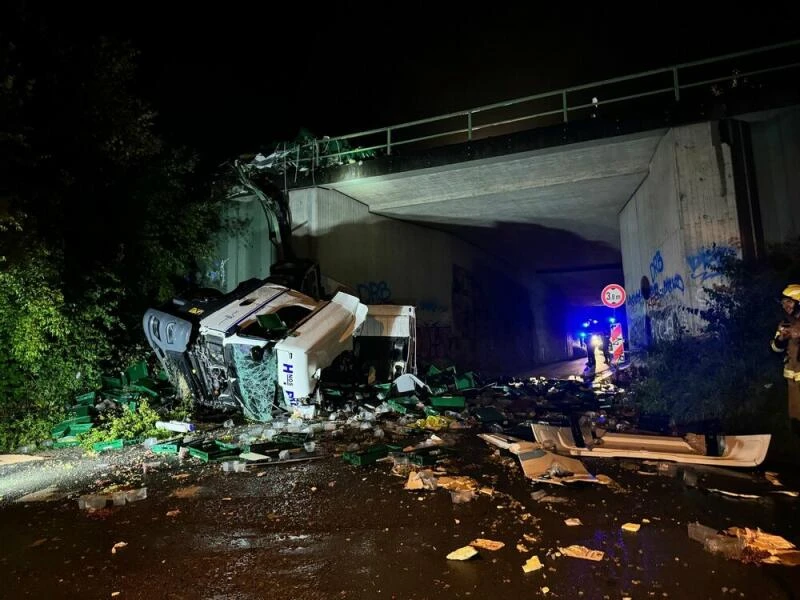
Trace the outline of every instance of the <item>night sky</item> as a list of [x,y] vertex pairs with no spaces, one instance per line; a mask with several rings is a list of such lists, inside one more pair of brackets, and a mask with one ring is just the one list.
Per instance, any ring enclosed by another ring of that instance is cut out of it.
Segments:
[[140,89],[160,113],[159,127],[166,136],[219,156],[267,148],[274,141],[292,140],[303,126],[318,136],[343,134],[435,115],[520,96],[800,37],[797,9],[788,9],[789,3],[753,3],[750,9],[738,9],[734,3],[666,3],[662,2],[600,3],[530,2],[528,8],[510,8],[494,3],[483,9],[462,3],[411,2],[395,3],[331,3],[217,3],[201,9],[199,3],[143,2],[88,9],[63,8],[49,13],[59,24],[90,33],[102,32],[129,38],[141,51]]

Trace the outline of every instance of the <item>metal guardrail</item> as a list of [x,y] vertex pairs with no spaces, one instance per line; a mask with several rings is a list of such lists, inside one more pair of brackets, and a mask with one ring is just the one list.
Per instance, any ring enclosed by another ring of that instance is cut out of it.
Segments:
[[[318,165],[328,162],[342,163],[353,155],[381,151],[390,156],[394,147],[456,136],[466,136],[463,141],[472,141],[474,133],[560,114],[562,123],[568,123],[570,113],[658,95],[668,95],[671,101],[680,102],[682,91],[800,67],[800,61],[740,71],[736,70],[731,74],[692,81],[684,73],[689,70],[786,49],[800,47],[800,39],[787,42],[680,64],[522,97],[437,116],[330,138],[319,139],[284,150],[284,165],[291,161],[301,171],[304,163],[309,163],[312,170]],[[602,98],[602,102],[570,102],[570,96],[580,92],[596,91],[611,85],[640,81],[671,74],[670,84],[638,92]],[[556,100],[558,107],[477,124],[473,123],[475,116],[534,102]],[[461,120],[463,124],[453,129],[418,135],[405,139],[393,139],[398,132],[426,125],[440,124],[450,120]],[[375,144],[350,148],[351,141],[379,135],[385,141]]]

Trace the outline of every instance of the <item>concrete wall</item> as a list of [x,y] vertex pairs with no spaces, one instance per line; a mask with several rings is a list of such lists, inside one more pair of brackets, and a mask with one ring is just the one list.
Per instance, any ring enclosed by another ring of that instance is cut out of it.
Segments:
[[270,241],[266,219],[260,204],[254,200],[249,202],[232,202],[226,205],[223,211],[223,219],[235,224],[235,235],[226,234],[221,236],[217,244],[217,252],[211,263],[204,266],[203,284],[220,289],[226,292],[233,290],[239,282],[252,278],[265,278],[269,273],[270,265],[277,259],[277,252]]
[[532,281],[530,285],[531,293],[531,308],[536,326],[534,342],[535,360],[543,364],[573,358],[572,339],[567,326],[567,314],[568,304],[563,295],[555,288],[546,286],[537,281]]
[[768,244],[779,243],[800,238],[800,109],[793,108],[765,115],[758,120],[750,120],[750,128],[764,240]]
[[720,252],[738,252],[740,246],[730,148],[720,141],[717,122],[708,122],[669,130],[659,144],[651,160],[648,175],[620,213],[621,242],[627,301],[628,339],[631,347],[640,348],[654,341],[673,338],[681,332],[698,334],[703,324],[697,313],[706,307],[704,287],[713,285],[720,276],[716,269]]
[[339,192],[321,188],[307,188],[290,192],[297,251],[317,260],[329,284],[346,286],[367,303],[409,303],[417,306],[418,326],[418,355],[421,362],[447,358],[460,366],[505,373],[526,369],[536,362],[536,336],[530,298],[532,284],[524,283],[508,265],[447,233],[371,214],[366,206]]

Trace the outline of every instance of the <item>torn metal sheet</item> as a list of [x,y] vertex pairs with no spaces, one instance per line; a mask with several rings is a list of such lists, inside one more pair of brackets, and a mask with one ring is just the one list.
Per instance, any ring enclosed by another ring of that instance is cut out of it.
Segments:
[[606,433],[586,447],[577,445],[571,428],[541,424],[531,424],[534,436],[543,447],[551,449],[558,453],[599,458],[636,458],[672,461],[689,464],[698,464],[731,467],[754,467],[759,465],[765,460],[771,437],[769,434],[756,435],[720,436],[719,445],[721,449],[721,456],[705,455],[697,446],[680,437],[610,433]]
[[556,484],[560,485],[578,482],[601,483],[597,478],[590,474],[581,461],[558,455],[541,449],[541,445],[512,437],[494,434],[478,434],[484,441],[513,453],[518,457],[525,476],[535,482]]

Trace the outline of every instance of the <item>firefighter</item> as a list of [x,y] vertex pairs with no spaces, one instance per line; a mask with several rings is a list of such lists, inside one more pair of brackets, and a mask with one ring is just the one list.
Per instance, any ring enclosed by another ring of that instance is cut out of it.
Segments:
[[771,343],[772,351],[785,353],[783,373],[788,385],[788,411],[792,429],[795,434],[800,436],[800,284],[791,284],[783,290],[780,302],[787,316],[780,324]]

